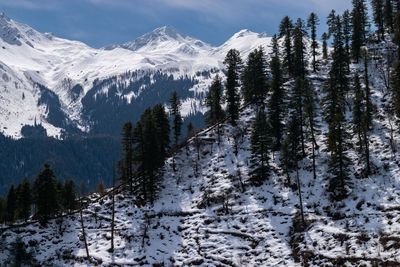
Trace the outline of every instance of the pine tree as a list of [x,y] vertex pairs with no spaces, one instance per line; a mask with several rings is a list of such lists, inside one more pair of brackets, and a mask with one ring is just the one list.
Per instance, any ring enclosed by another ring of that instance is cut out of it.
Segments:
[[217,75],[214,79],[207,95],[206,100],[206,106],[208,107],[208,111],[206,115],[206,120],[209,126],[219,122],[220,121],[224,118],[224,113],[222,107],[222,85],[221,78]]
[[273,149],[275,151],[279,151],[281,147],[284,125],[283,121],[284,117],[284,106],[285,92],[283,86],[283,78],[282,74],[281,63],[279,55],[279,50],[278,41],[276,35],[272,38],[272,51],[270,65],[272,79],[270,84],[271,90],[271,96],[268,105],[269,115],[271,126],[271,133],[274,140]]
[[258,105],[262,105],[267,91],[266,65],[265,57],[263,48],[259,46],[259,48],[252,51],[249,55],[241,77],[242,83],[242,90],[243,96],[245,103],[252,103],[257,102]]
[[400,6],[399,9],[396,13],[394,19],[394,42],[398,47],[398,54],[400,57]]
[[374,22],[376,26],[378,35],[378,39],[380,40],[384,38],[384,32],[385,34],[384,27],[385,23],[384,14],[384,5],[383,1],[385,0],[371,0],[372,7],[373,13]]
[[239,51],[235,49],[230,49],[225,58],[224,63],[226,67],[227,71],[226,76],[227,76],[226,85],[226,92],[227,112],[230,118],[230,122],[234,127],[236,124],[236,122],[239,116],[240,99],[239,88],[239,84],[240,76],[243,65],[240,55]]
[[55,176],[49,165],[45,164],[44,168],[39,174],[36,179],[34,183],[33,189],[34,193],[36,206],[37,210],[37,215],[40,219],[42,223],[46,223],[49,218],[57,213],[59,209],[58,197],[57,192],[57,186]]
[[122,142],[123,158],[120,166],[123,168],[120,170],[121,176],[121,181],[124,183],[129,183],[130,189],[130,193],[133,194],[133,135],[132,137],[133,131],[132,133],[133,129],[132,123],[128,122],[124,124],[122,134]]
[[195,130],[193,125],[192,122],[189,122],[187,126],[187,138],[191,138],[195,133]]
[[156,104],[152,109],[152,114],[157,135],[157,140],[159,145],[159,149],[160,155],[163,160],[167,155],[167,151],[169,146],[170,140],[170,128],[169,123],[168,116],[163,105],[159,104]]
[[17,192],[17,200],[18,214],[18,218],[23,220],[26,221],[28,220],[30,215],[31,215],[32,195],[31,188],[29,183],[28,180],[24,179],[18,187]]
[[306,52],[306,48],[304,42],[304,37],[306,36],[306,32],[304,28],[304,22],[300,19],[299,18],[296,22],[293,32],[293,65],[294,63],[293,70],[293,75],[294,79],[299,77],[304,79],[306,75],[306,67],[307,63],[305,57]]
[[365,111],[364,108],[364,97],[363,93],[359,76],[356,74],[354,78],[354,90],[353,111],[353,132],[356,136],[357,134],[358,142],[357,144],[359,149],[359,153],[363,153],[363,133],[362,124],[363,118],[362,118]]
[[328,34],[325,31],[322,35],[321,40],[322,38],[322,51],[323,59],[327,59],[328,57],[328,46],[327,42],[329,38]]
[[393,5],[392,0],[385,0],[384,6],[383,9],[383,18],[385,26],[389,33],[392,33],[394,29],[394,25],[393,10]]
[[324,100],[325,108],[325,119],[328,124],[328,130],[327,147],[330,154],[329,167],[330,181],[329,190],[332,194],[333,199],[341,199],[347,196],[347,189],[349,177],[348,173],[349,159],[347,155],[348,147],[348,137],[345,114],[345,96],[349,90],[348,71],[346,60],[346,53],[344,45],[343,34],[341,27],[340,19],[337,19],[334,35],[334,47],[333,60],[326,89],[327,93]]
[[272,142],[270,135],[270,129],[264,109],[260,109],[257,113],[255,121],[253,125],[252,133],[251,138],[251,162],[250,181],[255,185],[261,185],[264,180],[268,178],[269,170],[270,172],[269,159],[269,153],[271,148]]
[[328,32],[328,40],[336,31],[337,21],[337,17],[336,12],[337,11],[333,10],[332,9],[327,18]]
[[172,127],[174,139],[174,145],[177,146],[178,144],[181,133],[182,121],[181,113],[180,112],[181,104],[180,100],[176,91],[174,91],[171,96],[170,101],[170,113],[172,117],[172,123],[173,123]]
[[395,67],[392,72],[392,87],[391,85],[392,91],[392,99],[391,104],[394,112],[397,117],[400,118],[400,60],[398,60]]
[[341,24],[342,23],[343,34],[345,49],[347,58],[348,70],[349,72],[350,70],[350,63],[351,53],[350,49],[351,49],[350,43],[352,38],[351,33],[352,35],[352,21],[350,12],[347,10],[343,12]]
[[317,71],[317,67],[316,56],[318,55],[318,51],[317,50],[319,46],[318,44],[317,37],[317,27],[319,24],[319,19],[317,15],[313,12],[309,15],[308,19],[307,24],[310,30],[311,44],[312,53],[313,61],[312,59],[313,72],[315,72]]
[[279,27],[279,36],[280,38],[285,37],[284,42],[284,56],[283,61],[285,67],[286,65],[286,72],[288,75],[292,75],[293,71],[292,49],[292,38],[293,24],[291,20],[288,16],[285,16],[282,20]]
[[7,199],[6,213],[7,215],[7,222],[12,223],[14,223],[16,217],[17,203],[17,197],[14,185],[12,185],[8,192]]
[[76,187],[73,181],[71,180],[64,182],[62,194],[63,198],[62,197],[63,207],[66,211],[70,212],[76,209],[77,205],[77,196]]
[[303,80],[304,88],[304,111],[306,119],[306,124],[308,125],[309,133],[308,135],[311,142],[312,148],[312,160],[313,178],[316,179],[316,150],[320,149],[316,140],[316,136],[319,126],[316,119],[316,106],[315,93],[313,89],[308,80]]
[[6,222],[6,201],[4,199],[0,197],[0,224]]
[[366,16],[367,10],[364,0],[353,0],[352,19],[352,40],[351,45],[352,57],[358,62],[361,56],[361,47],[365,44],[366,38],[366,27],[367,29],[366,20],[367,20]]

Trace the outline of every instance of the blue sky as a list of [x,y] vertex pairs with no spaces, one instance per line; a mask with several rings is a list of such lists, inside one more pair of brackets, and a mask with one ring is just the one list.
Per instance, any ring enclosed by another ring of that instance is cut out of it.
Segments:
[[321,31],[324,30],[325,19],[330,10],[334,9],[340,12],[350,7],[351,0],[0,0],[0,9],[13,19],[30,25],[42,32],[51,32],[58,36],[82,41],[94,47],[100,47],[112,44],[116,44],[131,40],[158,27],[166,25],[174,26],[181,32],[215,45],[221,44],[237,31],[244,28],[259,32],[265,32],[271,35],[275,33],[282,17],[289,14],[293,19],[300,17],[305,19],[311,11],[316,11],[321,20]]

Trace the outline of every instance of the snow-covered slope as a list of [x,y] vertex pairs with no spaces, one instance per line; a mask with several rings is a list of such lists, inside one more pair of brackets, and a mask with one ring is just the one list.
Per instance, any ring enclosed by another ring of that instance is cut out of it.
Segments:
[[[204,72],[213,72],[221,70],[223,59],[229,49],[238,48],[244,58],[248,53],[258,46],[268,47],[271,39],[264,35],[244,30],[236,34],[224,44],[218,47],[214,47],[194,38],[181,34],[172,27],[161,27],[130,42],[101,49],[92,48],[81,42],[62,39],[48,33],[40,33],[28,26],[14,21],[1,12],[0,17],[0,61],[2,74],[0,80],[1,99],[2,103],[0,113],[0,131],[7,135],[21,137],[20,128],[26,124],[33,125],[35,120],[43,123],[49,134],[54,136],[59,134],[63,127],[50,122],[48,118],[48,108],[37,104],[41,94],[34,83],[39,83],[54,93],[60,103],[61,112],[65,114],[66,120],[85,131],[90,130],[91,121],[83,119],[82,111],[83,107],[82,100],[88,92],[94,87],[94,83],[112,77],[117,77],[119,83],[129,84],[133,79],[123,81],[122,75],[129,71],[144,71],[150,76],[157,71],[173,75],[174,79],[187,76],[196,80],[196,86],[185,90],[197,92],[197,96],[185,99],[186,108],[183,113],[188,114],[195,111],[191,107],[200,105],[200,98],[199,93],[207,89],[211,78],[207,76],[195,75]],[[131,91],[117,92],[118,97],[129,100],[139,96]],[[101,93],[107,96],[109,87],[105,86]],[[83,89],[77,93],[72,89],[78,85]]]

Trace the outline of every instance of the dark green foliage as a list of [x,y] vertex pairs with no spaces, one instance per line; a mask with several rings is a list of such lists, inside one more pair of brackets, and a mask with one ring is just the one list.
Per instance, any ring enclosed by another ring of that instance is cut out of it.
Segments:
[[285,112],[284,102],[285,98],[285,91],[283,87],[283,83],[282,68],[279,53],[278,41],[275,35],[272,40],[272,51],[270,65],[272,79],[270,84],[271,92],[271,96],[269,100],[268,106],[269,116],[271,127],[271,135],[273,138],[273,151],[279,151],[281,147],[282,136],[283,136],[284,123],[283,123]]
[[328,46],[327,42],[329,38],[327,33],[325,31],[322,35],[322,51],[323,59],[327,59],[328,57]]
[[[90,189],[94,189],[99,179],[104,178],[105,185],[110,185],[109,177],[112,177],[112,167],[113,163],[120,155],[121,146],[119,138],[104,136],[92,136],[70,137],[64,140],[59,140],[52,138],[24,138],[16,140],[9,137],[5,137],[0,134],[0,195],[5,195],[12,184],[21,182],[23,177],[27,177],[30,181],[34,179],[45,163],[51,164],[56,175],[60,177],[73,177],[75,182],[85,181]],[[23,164],[16,164],[16,160],[25,163]]]
[[397,10],[395,17],[394,18],[394,42],[398,47],[398,54],[400,59],[400,8],[398,12]]
[[165,158],[167,155],[167,149],[169,148],[170,140],[170,129],[168,115],[163,105],[161,104],[156,104],[152,109],[152,114],[156,131],[158,142],[159,150],[162,158]]
[[307,25],[310,30],[311,44],[312,53],[313,61],[312,59],[313,72],[315,72],[317,71],[317,67],[316,56],[318,55],[318,51],[317,50],[319,46],[317,38],[317,27],[319,24],[319,19],[317,15],[313,11],[309,16],[307,21]]
[[187,123],[187,138],[191,138],[195,133],[195,130],[193,125],[190,121],[188,125]]
[[241,77],[242,81],[242,90],[243,96],[245,103],[256,102],[261,106],[267,92],[266,62],[263,48],[260,47],[249,54],[248,58]]
[[222,85],[221,78],[217,75],[214,79],[210,88],[207,96],[205,101],[206,105],[208,108],[208,110],[206,114],[206,120],[208,124],[208,125],[212,125],[221,121],[224,117],[224,112],[221,105],[222,105],[222,89],[223,91]]
[[170,114],[172,117],[172,127],[174,140],[174,144],[175,146],[178,144],[181,133],[182,121],[181,113],[180,112],[181,104],[180,100],[176,91],[174,91],[171,96],[170,101]]
[[243,65],[240,55],[239,51],[235,49],[230,49],[225,58],[224,63],[226,67],[226,74],[227,78],[226,83],[226,93],[225,91],[227,106],[227,112],[230,118],[230,122],[232,125],[236,125],[236,122],[239,116],[240,99],[239,88],[239,81],[241,72]]
[[365,0],[353,0],[352,3],[353,7],[351,15],[352,15],[352,40],[351,45],[352,57],[358,62],[361,56],[361,48],[365,43],[366,39],[367,25],[367,8]]
[[77,189],[73,181],[71,180],[67,181],[65,181],[62,190],[62,195],[61,193],[62,199],[62,205],[64,210],[69,212],[75,210],[77,206]]
[[16,217],[17,201],[17,195],[14,186],[11,186],[11,187],[8,192],[7,198],[6,215],[6,221],[10,223],[12,223],[14,222]]
[[327,18],[328,32],[328,38],[332,37],[332,36],[336,30],[337,22],[337,18],[336,11],[332,9]]
[[285,16],[282,20],[279,27],[279,36],[280,38],[284,37],[284,54],[283,63],[285,67],[286,74],[291,75],[292,75],[293,71],[293,65],[294,65],[292,57],[292,38],[293,24],[291,20],[288,16]]
[[393,5],[392,0],[384,0],[385,2],[384,1],[383,13],[385,29],[390,33],[392,33],[394,28],[394,22]]
[[17,218],[26,221],[28,220],[30,215],[31,215],[31,206],[33,201],[30,183],[25,178],[17,188]]
[[134,162],[133,161],[133,128],[132,123],[128,122],[124,124],[122,132],[122,148],[123,158],[121,162],[120,167],[122,167],[123,168],[119,170],[121,175],[120,180],[125,183],[129,183],[130,187],[130,191],[132,195],[133,193],[133,166]]
[[46,164],[41,172],[37,177],[34,183],[33,189],[36,206],[37,210],[36,214],[42,223],[46,223],[48,219],[52,216],[56,215],[60,208],[58,200],[58,193],[56,179],[54,174],[49,165]]
[[250,182],[256,185],[261,185],[263,181],[267,179],[270,170],[269,161],[269,154],[271,149],[272,143],[270,132],[270,128],[265,111],[261,108],[257,113],[255,121],[253,125],[252,133],[251,138],[251,161]]
[[305,57],[306,52],[306,48],[304,42],[304,38],[307,34],[304,26],[304,22],[300,19],[299,18],[296,22],[293,32],[293,77],[295,78],[300,77],[304,79],[307,71],[306,70],[307,63]]
[[343,35],[344,43],[347,59],[348,69],[350,69],[351,48],[350,41],[351,43],[352,35],[351,37],[352,31],[352,21],[350,12],[347,10],[343,13],[341,21],[343,31]]
[[379,39],[383,39],[385,31],[384,27],[385,23],[384,10],[384,1],[386,0],[371,0],[372,7],[373,13],[373,17],[375,25],[377,29],[378,37]]
[[333,199],[337,200],[346,197],[348,192],[347,189],[349,177],[348,173],[349,159],[347,155],[349,136],[347,132],[347,128],[345,116],[345,96],[349,90],[348,69],[343,37],[343,33],[341,27],[340,19],[337,19],[334,35],[334,47],[333,60],[326,88],[327,93],[324,100],[325,108],[325,119],[328,124],[328,130],[327,147],[330,154],[329,168],[330,180],[330,184],[328,189],[332,194]]
[[392,87],[391,85],[392,91],[392,107],[394,112],[399,119],[400,117],[400,61],[399,59],[392,73]]

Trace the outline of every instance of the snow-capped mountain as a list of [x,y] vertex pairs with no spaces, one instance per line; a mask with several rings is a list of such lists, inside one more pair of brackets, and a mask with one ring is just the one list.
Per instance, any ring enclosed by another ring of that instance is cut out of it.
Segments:
[[263,34],[255,33],[248,30],[243,30],[233,35],[226,43],[216,47],[181,33],[169,26],[161,27],[134,40],[121,45],[115,45],[100,49],[93,48],[81,42],[59,38],[49,33],[41,33],[27,25],[16,22],[2,13],[0,19],[0,133],[17,138],[21,137],[21,128],[25,125],[32,125],[36,122],[43,124],[49,136],[58,136],[65,130],[104,132],[109,133],[119,129],[112,129],[108,121],[115,121],[114,117],[110,118],[111,113],[120,119],[119,124],[128,119],[135,120],[135,115],[129,118],[127,114],[140,114],[144,108],[157,102],[165,103],[171,90],[178,90],[183,99],[183,115],[195,114],[202,111],[201,102],[213,76],[223,68],[222,62],[228,50],[232,48],[238,49],[244,57],[260,45],[267,49],[272,39]]

